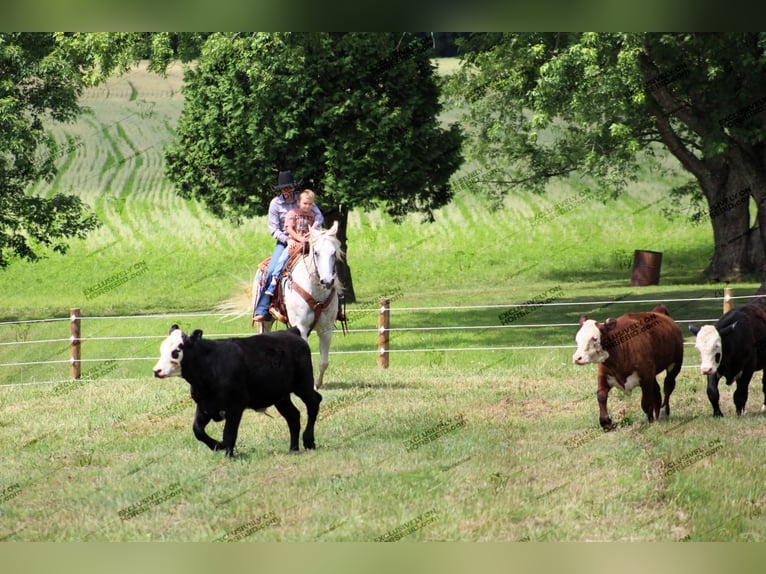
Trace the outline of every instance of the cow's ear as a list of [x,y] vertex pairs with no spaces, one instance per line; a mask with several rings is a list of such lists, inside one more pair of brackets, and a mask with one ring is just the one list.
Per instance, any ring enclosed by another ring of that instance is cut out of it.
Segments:
[[722,329],[718,329],[719,335],[719,336],[723,336],[734,330],[738,322],[739,321],[735,321]]
[[201,329],[196,329],[191,333],[190,340],[193,342],[198,340],[202,338],[203,332]]
[[617,321],[612,318],[608,318],[605,322],[597,325],[602,333],[609,333],[617,327]]
[[579,320],[579,326],[581,327],[584,323],[584,322],[588,320],[588,319],[587,315],[581,315],[580,319]]
[[173,324],[170,328],[169,333],[170,334],[174,331],[179,329],[179,327],[177,324]]
[[699,332],[700,328],[693,324],[688,325],[690,332],[696,336]]
[[657,304],[652,310],[652,312],[656,313],[663,314],[670,316],[669,312],[667,308],[664,304]]

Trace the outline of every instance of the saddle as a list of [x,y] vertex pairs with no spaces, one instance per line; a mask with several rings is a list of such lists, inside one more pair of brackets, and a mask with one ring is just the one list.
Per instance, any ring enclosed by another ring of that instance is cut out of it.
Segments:
[[[307,243],[293,245],[290,249],[287,260],[276,282],[276,287],[269,306],[269,314],[276,319],[290,327],[284,296],[284,287],[291,273],[304,254],[308,253],[309,247]],[[295,283],[293,286],[315,312],[315,320],[308,331],[312,330],[327,301],[318,302],[313,299],[310,294]],[[267,257],[259,264],[260,276],[258,288],[259,293],[263,291],[271,257]],[[348,321],[345,311],[345,302],[339,303],[338,312],[336,320],[340,321],[344,335],[348,332]],[[330,297],[336,296],[334,288],[331,292]]]
[[[290,273],[302,256],[308,249],[308,244],[307,243],[297,244],[290,248],[288,258],[276,282],[276,288],[271,300],[269,308],[269,313],[276,319],[285,324],[289,327],[286,307],[284,299],[284,284]],[[261,273],[259,283],[259,293],[263,291],[266,276],[271,258],[270,256],[260,262],[258,267]]]

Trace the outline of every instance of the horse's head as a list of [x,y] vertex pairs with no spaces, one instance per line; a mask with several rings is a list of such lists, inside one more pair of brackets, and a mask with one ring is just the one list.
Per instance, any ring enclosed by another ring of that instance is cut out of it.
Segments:
[[316,229],[312,228],[310,232],[310,242],[312,255],[320,283],[327,288],[333,287],[337,277],[336,260],[343,257],[343,253],[340,247],[340,242],[336,236],[339,222],[335,221],[330,229]]

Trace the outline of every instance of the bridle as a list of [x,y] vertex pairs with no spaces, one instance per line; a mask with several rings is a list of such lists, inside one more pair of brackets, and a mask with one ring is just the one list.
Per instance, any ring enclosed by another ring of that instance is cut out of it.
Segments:
[[[324,301],[319,302],[307,291],[291,278],[290,285],[305,301],[314,313],[314,318],[308,330],[308,334],[313,330],[320,316],[336,294],[334,285],[337,275],[337,269],[333,264],[332,285],[328,295]],[[303,256],[301,259],[306,267],[309,277],[319,276],[319,269],[316,251],[312,242],[309,247],[309,253],[310,257]],[[313,271],[309,266],[307,259],[311,260]],[[320,284],[324,287],[320,280]]]

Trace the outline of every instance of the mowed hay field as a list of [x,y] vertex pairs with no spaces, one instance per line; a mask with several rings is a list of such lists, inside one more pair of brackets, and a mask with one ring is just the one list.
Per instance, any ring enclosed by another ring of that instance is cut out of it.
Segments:
[[[668,160],[668,172],[649,169],[620,199],[603,202],[579,194],[594,184],[578,180],[553,186],[545,197],[516,189],[493,211],[493,189],[476,196],[462,191],[426,225],[416,215],[397,226],[379,212],[351,213],[348,251],[358,302],[349,306],[351,333],[335,332],[316,431],[318,449],[289,454],[287,425],[272,408],[273,419],[248,411],[242,420],[237,456],[230,461],[195,440],[191,430],[194,407],[183,379],[154,380],[151,369],[171,323],[212,336],[252,334],[249,317],[230,318],[216,313],[216,305],[240,292],[272,245],[263,216],[237,226],[211,218],[198,203],[179,199],[162,172],[162,148],[171,138],[182,104],[180,68],[163,80],[140,69],[86,94],[83,102],[92,110],[75,124],[50,127],[60,146],[60,175],[36,193],[75,192],[98,212],[104,225],[64,255],[53,254],[36,265],[18,261],[0,275],[0,437],[4,445],[0,470],[0,540],[14,541],[763,541],[766,537],[766,462],[762,454],[766,431],[760,373],[752,384],[746,415],[735,417],[730,388],[721,383],[723,419],[713,420],[688,323],[713,322],[721,313],[723,287],[732,287],[736,296],[752,295],[758,283],[711,284],[701,276],[713,243],[709,225],[662,217],[666,190],[682,179]],[[613,390],[608,404],[618,430],[604,434],[598,427],[595,367],[576,367],[571,361],[579,315],[602,319],[630,310],[646,310],[663,301],[686,334],[685,360],[667,420],[648,425],[640,408],[640,390],[627,397]],[[663,252],[660,286],[631,287],[629,272],[634,248]],[[390,368],[377,367],[377,305],[382,296],[392,299]],[[83,379],[69,380],[69,309],[82,310]],[[107,290],[93,290],[117,274],[127,279]],[[218,438],[223,425],[210,424],[209,432]],[[473,171],[467,164],[455,180]]]

